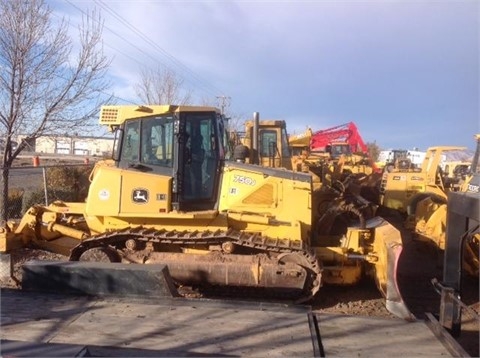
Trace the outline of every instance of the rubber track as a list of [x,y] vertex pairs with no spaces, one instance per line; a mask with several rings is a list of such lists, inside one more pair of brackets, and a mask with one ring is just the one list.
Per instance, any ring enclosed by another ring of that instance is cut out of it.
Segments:
[[180,245],[218,245],[228,241],[237,245],[266,252],[281,253],[293,253],[301,255],[310,266],[304,267],[310,275],[311,286],[304,290],[305,296],[297,300],[298,303],[306,302],[315,295],[320,286],[321,280],[321,268],[315,255],[307,246],[304,242],[285,239],[277,239],[264,236],[254,233],[250,233],[240,232],[233,229],[212,231],[208,230],[191,232],[187,231],[173,231],[139,227],[131,228],[129,227],[121,230],[108,232],[93,236],[83,241],[73,249],[69,259],[72,261],[78,261],[81,255],[88,249],[111,246],[115,246],[128,240],[134,238],[141,241],[165,244]]

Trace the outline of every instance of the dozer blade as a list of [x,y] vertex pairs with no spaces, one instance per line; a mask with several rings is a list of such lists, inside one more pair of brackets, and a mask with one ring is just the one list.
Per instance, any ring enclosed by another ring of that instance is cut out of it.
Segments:
[[403,247],[400,232],[393,226],[384,219],[378,217],[368,221],[368,226],[374,228],[374,250],[378,256],[378,261],[374,263],[375,269],[375,280],[378,288],[386,300],[386,306],[387,310],[396,316],[409,321],[414,321],[416,318],[410,311],[406,305],[400,292],[397,277],[398,264]]
[[386,307],[389,312],[399,317],[409,321],[414,321],[416,318],[410,311],[406,305],[402,297],[398,286],[397,277],[398,262],[402,251],[402,246],[395,243],[385,243],[387,246],[387,268],[386,291],[385,295],[386,299]]

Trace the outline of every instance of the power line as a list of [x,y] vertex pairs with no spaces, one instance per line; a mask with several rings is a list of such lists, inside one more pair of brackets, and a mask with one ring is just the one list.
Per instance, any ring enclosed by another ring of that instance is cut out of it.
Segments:
[[[168,59],[190,77],[181,76],[186,80],[196,87],[200,86],[203,87],[204,91],[212,95],[222,91],[220,91],[215,87],[199,77],[189,68],[173,56],[160,47],[153,41],[123,18],[106,4],[100,1],[93,0],[102,8],[137,35],[151,47]],[[163,63],[161,64],[168,68],[170,67],[162,61],[148,53],[138,46],[127,40],[115,31],[108,27],[104,26],[110,32],[146,56],[157,62]],[[109,45],[108,46],[121,54],[132,59],[141,65],[145,65],[131,56]],[[89,16],[86,12],[74,4],[69,0],[64,0],[84,15]],[[191,81],[192,77],[195,81]]]
[[173,64],[177,66],[189,74],[201,85],[207,90],[213,89],[217,93],[221,92],[217,88],[206,81],[199,76],[187,66],[175,57],[159,46],[156,42],[152,40],[146,35],[133,25],[131,24],[101,0],[93,0],[97,3],[104,9],[109,12],[119,21],[125,25],[151,46],[168,59],[173,62]]
[[[99,90],[98,92],[110,97],[114,98],[126,103],[134,104],[139,105],[138,101],[134,101],[129,99],[127,99],[114,95],[114,94]],[[52,73],[52,75],[56,77],[65,81],[66,81],[70,80],[61,75],[57,73]],[[121,52],[113,47],[107,44],[107,46],[119,52]],[[54,13],[51,14],[56,17],[61,18],[60,16]],[[123,55],[130,57],[127,53]],[[133,60],[137,60],[135,58],[131,57]],[[1,65],[0,65],[0,67],[5,67]]]
[[227,96],[216,96],[216,97],[219,101],[219,106],[221,109],[221,113],[224,114],[225,114],[225,108],[230,106],[230,103],[231,97]]

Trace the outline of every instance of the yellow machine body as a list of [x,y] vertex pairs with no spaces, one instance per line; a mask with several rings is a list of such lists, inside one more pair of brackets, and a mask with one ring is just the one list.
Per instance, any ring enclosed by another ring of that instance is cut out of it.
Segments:
[[[358,282],[364,273],[372,275],[387,300],[387,308],[402,318],[411,319],[396,285],[396,265],[401,249],[401,235],[387,222],[379,218],[365,219],[358,210],[342,203],[345,213],[359,216],[359,225],[350,227],[343,234],[323,236],[316,228],[320,219],[314,208],[311,175],[282,168],[282,162],[265,162],[264,166],[225,160],[226,136],[220,111],[210,107],[166,106],[102,106],[100,122],[116,130],[118,147],[113,161],[99,162],[92,171],[88,197],[85,203],[54,202],[48,206],[37,205],[29,209],[19,223],[11,223],[0,232],[0,248],[4,253],[15,247],[30,244],[66,255],[72,260],[103,260],[128,263],[166,263],[175,280],[181,283],[263,288],[292,292],[299,303],[314,297],[323,283],[352,285]],[[278,140],[286,133],[284,124],[269,123],[282,132],[266,126],[267,140],[275,132]],[[287,163],[292,157],[280,156]]]
[[446,221],[447,213],[447,203],[436,201],[430,196],[418,202],[415,209],[415,213],[410,216],[409,220],[414,221],[412,226],[407,220],[407,228],[413,226],[414,231],[417,235],[418,239],[425,241],[433,242],[439,249],[444,250],[445,246]]
[[381,182],[380,191],[380,202],[383,206],[406,213],[409,205],[417,194],[428,191],[436,195],[444,196],[448,187],[442,174],[440,166],[444,153],[452,151],[465,151],[466,147],[450,146],[438,146],[428,148],[423,162],[421,168],[413,170],[407,169],[394,169],[390,172],[384,171]]
[[[308,127],[305,132],[299,135],[287,136],[285,121],[260,120],[246,122],[246,140],[241,143],[249,148],[251,154],[255,155],[254,140],[254,133],[258,133],[257,141],[261,143],[262,129],[277,133],[275,147],[284,149],[285,138],[288,138],[294,171],[308,173],[312,178],[312,233],[307,240],[314,250],[322,266],[322,280],[325,284],[342,285],[356,285],[365,275],[373,277],[381,293],[385,296],[392,313],[404,317],[412,318],[404,304],[396,282],[396,264],[401,251],[402,243],[400,233],[388,222],[378,217],[374,217],[375,206],[360,196],[360,186],[365,185],[373,186],[377,184],[379,176],[372,165],[367,163],[364,156],[355,154],[341,155],[333,161],[330,153],[310,152],[311,131]],[[336,148],[350,150],[349,144],[345,142],[332,142],[331,147]],[[277,166],[282,163],[259,159],[258,164],[267,167]],[[360,218],[360,223],[344,226],[351,216]],[[344,185],[341,181],[353,175],[356,183],[350,183],[348,178]],[[352,201],[357,203],[358,209],[353,206]],[[286,151],[283,159],[288,159]],[[249,210],[248,205],[243,210]],[[386,287],[390,287],[388,294]],[[255,158],[249,160],[254,162]]]
[[[471,184],[476,172],[476,168],[471,168],[469,173],[463,178],[452,178],[451,173],[445,172],[443,176],[440,176],[438,170],[435,179],[432,169],[429,176],[429,180],[422,193],[416,193],[410,200],[408,206],[408,216],[406,222],[406,227],[414,231],[417,239],[434,244],[436,248],[443,251],[446,247],[447,217],[448,211],[448,191],[468,192],[478,190],[475,185]],[[478,250],[472,250],[472,246],[478,246],[478,237],[475,244],[471,246],[467,245],[463,258],[464,269],[470,274],[474,276],[478,276]],[[474,162],[478,163],[478,158],[480,151],[480,135],[476,135],[477,147]],[[464,147],[447,147],[447,150],[464,150]],[[459,179],[451,183],[448,187],[449,181],[453,179]],[[458,165],[458,162],[450,162],[450,164]],[[438,155],[442,154],[441,147]],[[468,162],[469,167],[473,162]],[[428,169],[428,167],[424,166],[421,168]],[[465,161],[460,165],[466,165]]]
[[[266,167],[292,169],[292,163],[286,133],[286,122],[283,120],[261,120],[255,127],[255,122],[250,120],[245,123],[245,137],[241,139],[242,144],[252,149],[247,162],[252,163],[259,164]],[[255,148],[254,142],[254,137],[257,138],[257,148]],[[254,163],[257,159],[260,163]],[[254,156],[256,157],[254,161]]]

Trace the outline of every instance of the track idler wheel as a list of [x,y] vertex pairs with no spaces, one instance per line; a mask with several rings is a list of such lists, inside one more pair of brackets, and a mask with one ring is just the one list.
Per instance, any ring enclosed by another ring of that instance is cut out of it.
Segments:
[[298,299],[295,303],[302,303],[306,302],[312,298],[318,291],[321,285],[321,277],[320,270],[317,266],[317,272],[313,270],[311,264],[306,257],[301,255],[297,253],[284,253],[279,255],[277,259],[279,263],[288,264],[294,264],[299,266],[303,268],[307,273],[306,281],[304,287],[306,295]]
[[105,247],[100,247],[98,248],[92,248],[87,250],[80,255],[79,261],[96,262],[121,262],[121,259],[117,252],[113,248]]

